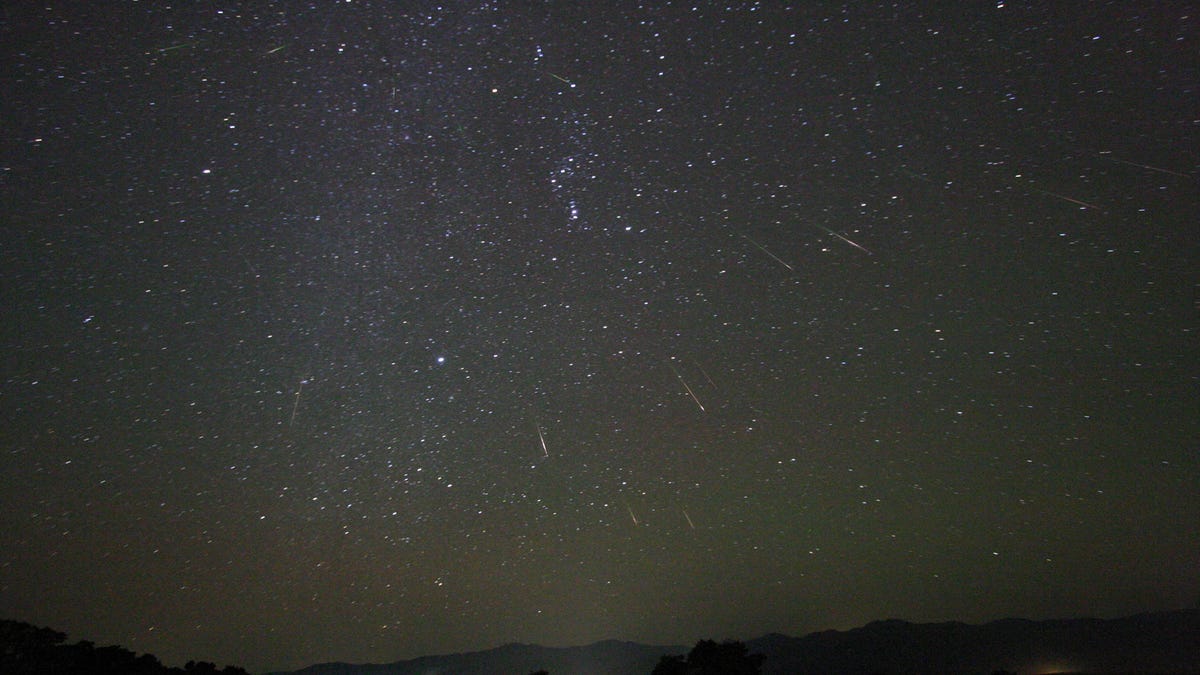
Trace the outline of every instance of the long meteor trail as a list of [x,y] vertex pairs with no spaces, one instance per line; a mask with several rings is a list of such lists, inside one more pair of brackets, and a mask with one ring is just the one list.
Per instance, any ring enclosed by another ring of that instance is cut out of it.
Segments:
[[308,380],[301,380],[295,396],[294,403],[289,422],[289,428],[293,426],[296,418],[299,405],[304,385]]
[[819,225],[814,225],[818,228],[854,247],[870,255],[874,255],[871,251],[857,243],[827,227]]
[[778,257],[762,245],[748,236],[743,234],[742,237],[744,238],[772,259],[782,265],[790,271],[795,272],[794,268],[789,264]]
[[187,43],[183,43],[177,44],[163,48],[156,49],[160,53],[164,53],[186,48],[197,46],[198,42],[189,42]]
[[706,412],[704,407],[693,391],[683,378],[674,365],[668,362],[668,366],[675,375],[689,395],[697,405],[701,412]]
[[548,449],[546,443],[540,424],[535,424],[536,429],[540,444],[543,451],[543,456],[548,458],[549,456]]
[[570,87],[574,88],[576,85],[571,81],[559,75],[549,71],[542,71],[546,74],[555,79],[561,82],[566,84]]
[[1033,188],[1033,191],[1074,204],[1086,209],[1101,210],[1099,206],[1087,202],[1054,192]]
[[1097,154],[1111,161],[1151,171],[1179,177],[1186,178],[1193,178],[1190,174],[1180,172],[1146,164],[1129,161],[1113,157],[1109,151],[1102,151]]

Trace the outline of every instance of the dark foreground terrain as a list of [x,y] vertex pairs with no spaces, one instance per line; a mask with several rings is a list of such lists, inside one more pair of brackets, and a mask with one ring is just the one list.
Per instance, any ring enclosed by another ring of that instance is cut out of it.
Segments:
[[67,642],[65,633],[17,621],[0,620],[0,675],[248,675],[243,668],[228,665],[220,669],[213,662],[190,661],[182,668],[174,668],[163,665],[154,655],[136,653],[118,646],[97,646],[89,641]]
[[[1000,671],[1016,673],[1200,673],[1200,609],[1142,614],[1113,620],[1082,619],[1037,621],[1009,619],[976,626],[959,623],[915,624],[896,620],[875,622],[850,631],[824,631],[797,638],[775,634],[746,642],[751,652],[764,655],[763,675],[815,675],[893,673],[988,674]],[[583,647],[553,648],[514,644],[479,652],[429,657],[378,665],[322,664],[294,672],[305,675],[523,675],[544,669],[551,675],[649,675],[662,655],[687,653],[687,646],[651,646],[626,642],[606,641]]]
[[[896,620],[875,622],[849,631],[824,631],[797,638],[774,634],[744,643],[750,654],[763,655],[763,675],[970,674],[1011,673],[1200,674],[1200,609],[1141,614],[1113,620],[1081,619],[1038,621],[1008,619],[977,626],[960,623],[915,624]],[[543,670],[551,675],[649,675],[665,656],[688,653],[686,646],[657,646],[615,641],[605,641],[582,647],[557,648],[512,644],[484,651],[421,658],[387,664],[320,664],[282,675],[525,675]],[[14,621],[0,621],[0,674],[120,675],[245,675],[245,671],[231,665],[219,670],[212,662],[189,662],[183,669],[166,667],[151,655],[139,655],[119,647],[99,647],[85,641],[67,645],[63,633]]]

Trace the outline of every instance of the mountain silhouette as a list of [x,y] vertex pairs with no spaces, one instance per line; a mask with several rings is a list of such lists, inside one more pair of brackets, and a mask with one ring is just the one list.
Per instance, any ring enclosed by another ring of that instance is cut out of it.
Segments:
[[799,638],[771,635],[747,642],[748,647],[767,656],[764,673],[851,674],[864,673],[990,673],[1001,671],[1020,673],[1066,672],[1089,673],[1200,673],[1200,610],[1140,614],[1114,620],[1080,619],[1035,621],[1007,619],[980,625],[957,623],[914,624],[895,620],[875,622],[851,631],[824,631]]
[[649,675],[664,654],[688,651],[686,646],[657,646],[611,640],[585,646],[558,648],[521,644],[510,644],[484,651],[438,656],[429,656],[387,664],[356,665],[340,663],[314,665],[288,674],[276,673],[271,675],[501,675],[507,674],[524,675],[541,670],[553,675],[586,674],[593,675]]
[[[763,675],[965,674],[1070,672],[1081,673],[1200,674],[1200,609],[1139,614],[1119,619],[1075,619],[1038,621],[1007,619],[976,625],[955,622],[918,624],[897,620],[878,621],[849,631],[823,631],[800,637],[773,634],[745,642],[750,652],[764,655]],[[552,648],[516,643],[485,651],[421,658],[387,664],[363,665],[335,663],[310,666],[289,675],[523,675],[544,669],[551,675],[649,675],[662,656],[689,652],[689,646],[653,646],[629,642],[605,641],[582,647]]]

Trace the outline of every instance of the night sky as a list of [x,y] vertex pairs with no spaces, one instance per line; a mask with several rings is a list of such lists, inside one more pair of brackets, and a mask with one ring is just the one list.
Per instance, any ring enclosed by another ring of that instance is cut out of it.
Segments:
[[1194,606],[1200,596],[1200,12],[1189,2],[648,3],[615,2],[8,2],[0,20],[0,615],[181,662],[195,658],[268,670],[328,661],[379,662],[521,642],[568,646],[612,638],[664,644],[843,628],[889,617],[918,621],[1104,616]]

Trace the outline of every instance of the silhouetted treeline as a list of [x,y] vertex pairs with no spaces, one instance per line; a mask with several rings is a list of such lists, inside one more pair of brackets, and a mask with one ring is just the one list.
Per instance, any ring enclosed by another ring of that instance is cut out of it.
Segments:
[[65,644],[66,634],[47,628],[40,628],[23,622],[0,620],[0,672],[4,675],[249,675],[243,668],[228,666],[219,670],[214,663],[189,661],[183,669],[166,667],[155,656],[148,654],[140,655],[118,646],[96,647],[92,642],[82,641],[72,644]]
[[711,640],[700,640],[686,657],[679,655],[663,656],[651,675],[759,675],[765,657],[760,654],[749,654],[746,645],[737,641],[727,641],[719,644]]

